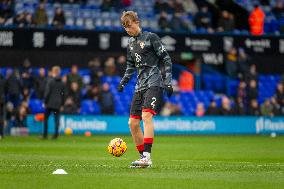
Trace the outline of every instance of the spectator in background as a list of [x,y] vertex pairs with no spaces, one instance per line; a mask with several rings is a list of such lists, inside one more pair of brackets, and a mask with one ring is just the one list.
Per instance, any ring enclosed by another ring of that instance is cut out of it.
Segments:
[[119,76],[122,77],[123,77],[124,74],[126,70],[127,65],[126,64],[126,57],[124,55],[120,55],[117,59],[116,64],[117,71]]
[[24,127],[28,126],[26,124],[26,119],[27,113],[25,107],[21,106],[20,106],[16,115],[16,124],[15,126],[20,127]]
[[284,89],[283,82],[282,84],[281,82],[277,84],[276,93],[276,97],[277,101],[279,104],[280,105],[283,107],[284,105]]
[[256,80],[250,80],[248,88],[247,96],[249,102],[250,101],[253,99],[258,99],[258,93],[257,84]]
[[194,1],[195,0],[184,0],[182,1],[185,12],[189,15],[193,15],[192,16],[196,14],[198,12],[198,8]]
[[23,100],[21,104],[17,110],[15,124],[15,126],[20,127],[27,127],[26,123],[26,119],[27,115],[31,113],[31,111],[29,107],[28,108],[28,104],[27,101]]
[[212,29],[212,18],[211,14],[208,10],[208,7],[207,6],[203,6],[202,8],[201,6],[201,11],[198,12],[195,16],[195,24],[197,28],[203,28],[208,30],[209,31],[213,30]]
[[269,5],[270,4],[270,0],[259,0],[259,3],[261,3],[261,5]]
[[261,113],[258,102],[256,99],[252,99],[250,102],[248,110],[248,114],[252,116],[260,116],[261,114]]
[[205,111],[204,104],[200,102],[198,103],[197,104],[195,115],[198,117],[203,117],[205,115]]
[[30,89],[26,87],[24,87],[22,93],[23,98],[21,99],[24,101],[29,101],[30,97]]
[[20,101],[20,96],[22,93],[22,83],[20,78],[19,71],[16,69],[13,70],[13,71],[9,69],[8,71],[7,69],[7,77],[5,86],[6,88],[7,100],[12,102],[15,108],[16,107],[17,107]]
[[237,51],[235,47],[232,47],[229,51],[226,56],[226,66],[225,64],[226,68],[226,71],[228,75],[231,78],[235,79],[237,76]]
[[258,5],[257,6],[256,4],[254,9],[250,14],[249,19],[250,31],[252,35],[262,35],[264,32],[264,24],[265,14],[262,10]]
[[168,16],[166,12],[164,11],[163,10],[160,14],[158,21],[159,29],[163,31],[169,31],[170,29],[170,25],[168,20]]
[[261,115],[264,116],[273,116],[273,108],[272,104],[271,104],[269,99],[265,99],[264,103],[261,105]]
[[101,67],[101,63],[100,59],[96,58],[95,58],[89,62],[88,66],[90,71],[91,83],[93,85],[99,85],[101,81],[100,82],[100,78],[104,75],[103,72],[102,68]]
[[226,115],[224,116],[229,115],[233,115],[234,113],[231,107],[231,102],[229,98],[225,96],[222,97],[221,111],[221,115]]
[[246,114],[246,110],[245,105],[243,99],[244,98],[238,97],[236,99],[235,107],[234,105],[233,111],[235,115],[244,115]]
[[166,102],[163,107],[160,113],[163,116],[167,116],[182,115],[181,107],[179,105],[171,103],[172,102]]
[[32,70],[33,72],[30,60],[27,58],[25,58],[23,62],[23,64],[20,69],[21,76],[23,73],[27,73],[32,74]]
[[20,28],[23,28],[25,25],[25,18],[26,14],[27,13],[23,12],[21,13],[20,13],[14,17],[14,22],[13,20],[14,25],[15,25]]
[[167,3],[168,6],[167,11],[168,14],[174,14],[175,10],[175,1],[173,0],[168,0]]
[[40,3],[36,10],[35,11],[35,25],[38,27],[43,27],[47,26],[48,22],[48,17],[45,9],[45,5],[44,3]]
[[1,27],[5,26],[6,21],[5,18],[3,18],[0,14],[0,25]]
[[272,110],[273,116],[277,116],[281,115],[281,108],[277,101],[275,97],[274,96],[270,98],[272,107],[274,108]]
[[30,63],[29,59],[25,59],[23,63],[23,66],[20,71],[21,71],[21,78],[24,89],[25,88],[31,89],[33,86],[33,82],[34,84],[33,79],[32,72],[31,61]]
[[105,75],[109,76],[113,76],[117,74],[116,73],[115,58],[114,57],[110,57],[106,60],[105,65],[105,67],[104,71]]
[[30,28],[35,26],[34,18],[33,17],[32,13],[27,13],[25,17],[25,27],[26,27]]
[[80,109],[81,105],[81,95],[80,97],[81,91],[79,90],[79,86],[77,82],[72,82],[70,86],[70,91],[69,89],[68,94],[67,96],[72,98],[73,101],[76,106],[77,110]]
[[110,87],[108,83],[104,83],[102,87],[102,91],[100,96],[99,97],[99,103],[101,108],[101,112],[102,114],[106,114],[110,115],[114,114],[114,99],[112,94],[109,89],[110,89]]
[[28,103],[28,101],[25,101],[25,100],[21,102],[20,106],[24,108],[27,114],[31,114],[32,113]]
[[41,67],[39,70],[39,74],[36,78],[35,76],[34,87],[36,95],[37,98],[39,99],[43,99],[45,87],[46,87],[47,80],[46,77],[45,68]]
[[205,114],[208,115],[220,115],[221,113],[219,108],[218,108],[215,100],[211,100],[211,101],[207,109]]
[[247,83],[251,80],[255,80],[258,81],[258,74],[256,70],[256,65],[254,64],[252,64],[249,69],[249,73],[248,71],[245,75],[245,80]]
[[103,0],[101,4],[100,8],[102,12],[109,12],[111,9],[113,5],[112,2],[112,0]]
[[277,0],[275,7],[272,9],[273,14],[274,14],[277,19],[281,19],[284,18],[284,7],[283,0]]
[[246,53],[243,48],[239,48],[238,51],[238,56],[239,74],[238,74],[240,79],[245,79],[245,74],[249,72],[249,58],[247,54]]
[[166,2],[162,0],[156,0],[154,4],[154,10],[156,14],[160,14],[162,12],[167,12],[168,8],[168,6],[167,2]]
[[64,104],[62,113],[65,114],[77,114],[78,112],[78,108],[75,104],[72,98],[73,97],[67,97],[67,98]]
[[67,86],[69,91],[71,88],[71,83],[75,82],[78,83],[79,90],[81,90],[83,86],[83,82],[82,78],[78,73],[78,66],[76,65],[72,65],[71,69],[71,73],[67,74]]
[[60,110],[64,103],[64,85],[60,77],[60,73],[61,71],[60,67],[56,66],[55,66],[53,67],[52,68],[52,78],[47,84],[44,96],[45,111],[44,120],[44,126],[43,139],[47,139],[48,131],[48,119],[51,113],[54,113],[55,128],[55,132],[53,138],[54,139],[58,138],[59,132],[59,122]]
[[246,102],[247,95],[246,88],[246,83],[244,81],[240,81],[237,92],[237,96],[238,98],[242,98],[242,101],[245,102]]
[[[68,84],[67,81],[67,75],[63,75],[65,76],[62,76],[61,80],[63,84],[64,88],[64,96],[65,94],[64,98],[65,100],[68,96],[68,93],[70,89]],[[46,85],[47,87],[48,83],[52,81],[53,79],[51,71],[49,71],[48,74],[47,83],[46,81]]]
[[97,101],[99,100],[100,94],[100,89],[98,85],[93,85],[95,86],[89,86],[88,85],[86,94],[84,98],[87,99],[91,99]]
[[174,12],[177,13],[184,13],[185,11],[183,5],[183,1],[181,0],[176,0],[174,4],[175,9]]
[[64,27],[65,23],[65,16],[63,11],[61,7],[57,7],[55,11],[55,14],[53,19],[52,24],[55,28],[62,29]]
[[175,12],[170,22],[170,27],[172,31],[188,31],[189,29],[189,24],[184,20],[181,18],[181,14],[177,12]]
[[193,91],[194,89],[194,79],[195,79],[193,74],[187,71],[181,71],[179,75],[179,80],[178,84],[180,92],[181,91]]
[[222,12],[220,18],[219,16],[218,25],[218,31],[221,32],[229,32],[233,31],[235,27],[235,23],[233,14],[229,13],[229,12],[225,10],[223,11]]

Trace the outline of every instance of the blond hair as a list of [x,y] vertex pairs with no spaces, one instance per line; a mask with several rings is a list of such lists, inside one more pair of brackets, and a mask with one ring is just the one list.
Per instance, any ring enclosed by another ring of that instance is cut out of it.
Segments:
[[52,69],[52,73],[57,76],[60,75],[61,69],[59,66],[53,66]]
[[129,25],[131,21],[135,22],[139,22],[139,19],[137,13],[133,11],[124,11],[122,14],[121,19],[121,23],[123,27],[125,27],[129,26]]

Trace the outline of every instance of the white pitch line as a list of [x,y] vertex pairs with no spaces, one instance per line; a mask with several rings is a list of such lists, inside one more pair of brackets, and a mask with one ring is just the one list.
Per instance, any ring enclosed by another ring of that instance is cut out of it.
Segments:
[[213,160],[215,161],[211,161],[207,160],[209,161],[201,160],[202,161],[196,160],[171,160],[169,161],[180,162],[185,162],[183,161],[192,162],[208,163],[218,163],[233,164],[252,164],[267,165],[284,166],[284,163],[278,162],[267,163],[251,162],[239,161],[241,162],[227,161],[219,161]]

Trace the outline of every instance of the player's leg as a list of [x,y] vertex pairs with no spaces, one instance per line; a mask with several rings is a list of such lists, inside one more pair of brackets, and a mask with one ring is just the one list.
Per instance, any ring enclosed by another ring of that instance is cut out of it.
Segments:
[[140,118],[134,118],[130,117],[129,122],[128,121],[132,137],[137,149],[141,155],[142,153],[143,155],[144,148],[143,135],[142,131],[140,127]]
[[154,139],[154,129],[153,116],[157,114],[160,110],[161,105],[163,96],[162,89],[159,87],[154,87],[149,89],[145,92],[144,97],[142,112],[142,117],[144,129],[144,148],[143,157],[139,162],[135,162],[139,165],[143,167],[150,167],[152,166],[151,155],[151,151]]
[[151,153],[152,143],[153,145],[154,133],[154,128],[153,117],[153,113],[145,111],[143,112],[142,113],[142,117],[144,128],[144,154],[150,155],[149,154]]
[[142,100],[140,92],[136,92],[133,97],[130,110],[130,114],[129,125],[133,140],[136,146],[136,147],[140,154],[143,154],[144,149],[143,134],[140,125],[142,109]]

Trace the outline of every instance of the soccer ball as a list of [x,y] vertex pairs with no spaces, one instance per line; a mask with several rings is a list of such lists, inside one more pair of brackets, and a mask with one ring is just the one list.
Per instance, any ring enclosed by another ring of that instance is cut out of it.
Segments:
[[65,135],[72,135],[73,134],[73,130],[70,128],[66,128],[64,131]]
[[116,157],[120,157],[121,156],[126,152],[127,148],[127,146],[125,142],[120,138],[115,138],[111,140],[108,146],[108,152],[112,155]]

